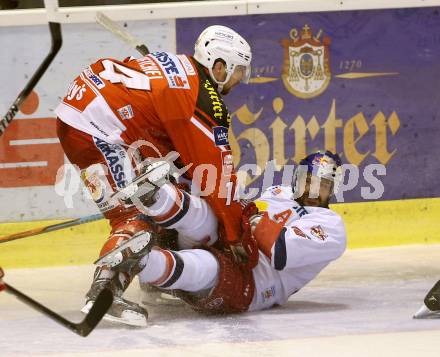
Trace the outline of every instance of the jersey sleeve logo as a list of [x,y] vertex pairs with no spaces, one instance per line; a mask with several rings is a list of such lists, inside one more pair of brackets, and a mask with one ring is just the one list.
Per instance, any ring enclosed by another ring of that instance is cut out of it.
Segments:
[[222,146],[229,145],[228,136],[228,128],[227,128],[223,126],[216,126],[212,128],[212,129],[215,141],[215,145],[218,146]]
[[323,228],[319,225],[316,225],[316,226],[311,227],[310,231],[313,236],[323,241],[327,239],[328,237],[328,235],[324,232]]
[[272,298],[274,298],[276,294],[276,290],[274,285],[270,287],[265,289],[265,290],[261,292],[262,302],[263,303],[264,303]]
[[117,110],[117,111],[119,115],[122,120],[128,120],[133,118],[134,117],[134,113],[131,105],[129,104],[125,106],[118,109]]
[[88,83],[84,79],[82,75],[80,75],[69,85],[68,89],[67,94],[64,98],[63,103],[79,112],[83,112],[88,105],[96,98],[96,94],[94,90],[91,90]]
[[105,85],[104,81],[100,80],[102,79],[94,73],[90,67],[89,67],[84,70],[85,77],[86,76],[99,90],[104,88],[105,86]]

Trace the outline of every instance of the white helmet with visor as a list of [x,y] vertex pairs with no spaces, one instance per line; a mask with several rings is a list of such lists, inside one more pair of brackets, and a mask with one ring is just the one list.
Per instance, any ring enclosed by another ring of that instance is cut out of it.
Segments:
[[[233,75],[240,76],[242,82],[248,83],[250,78],[251,70],[250,66],[252,57],[251,48],[245,39],[233,30],[227,27],[218,25],[214,25],[207,28],[201,33],[195,44],[195,49],[194,58],[200,63],[208,69],[211,77],[218,85],[219,92],[221,92],[224,86]],[[219,81],[214,77],[212,69],[217,59],[223,60],[226,67],[226,77],[224,81]]]

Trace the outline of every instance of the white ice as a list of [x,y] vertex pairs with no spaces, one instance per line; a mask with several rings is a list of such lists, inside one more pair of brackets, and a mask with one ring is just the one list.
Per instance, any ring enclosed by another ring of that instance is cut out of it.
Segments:
[[[223,317],[205,317],[184,306],[150,308],[149,326],[145,328],[131,328],[103,322],[86,338],[79,337],[5,293],[0,293],[0,356],[181,356],[307,356],[440,356],[440,319],[414,320],[412,316],[421,305],[424,297],[434,283],[440,279],[440,245],[414,245],[388,248],[363,249],[347,251],[341,259],[330,266],[314,281],[291,298],[287,305],[266,311]],[[8,283],[71,320],[79,321],[83,318],[79,311],[83,303],[83,295],[88,289],[93,270],[92,266],[7,270],[5,279]],[[125,296],[134,299],[139,299],[139,289],[135,281]]]

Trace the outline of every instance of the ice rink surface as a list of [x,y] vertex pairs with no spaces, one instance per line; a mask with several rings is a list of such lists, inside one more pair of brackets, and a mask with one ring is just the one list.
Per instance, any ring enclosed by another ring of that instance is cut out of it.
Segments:
[[[415,320],[411,317],[420,306],[425,295],[440,277],[440,245],[416,245],[387,248],[362,249],[347,251],[339,261],[333,263],[310,284],[289,299],[288,305],[265,311],[222,317],[204,317],[183,306],[163,306],[150,308],[149,326],[145,328],[128,328],[102,321],[88,338],[79,337],[24,305],[13,297],[4,293],[0,295],[0,356],[152,356],[308,356],[440,356],[440,319]],[[78,311],[82,307],[84,294],[88,289],[93,270],[92,266],[7,270],[5,279],[8,283],[71,320],[79,321],[83,317]],[[137,300],[140,293],[136,280],[125,296]]]

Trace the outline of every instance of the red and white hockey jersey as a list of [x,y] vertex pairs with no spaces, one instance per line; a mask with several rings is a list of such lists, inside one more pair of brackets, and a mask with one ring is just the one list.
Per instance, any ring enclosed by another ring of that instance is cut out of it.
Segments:
[[253,301],[249,308],[250,311],[268,308],[276,304],[284,304],[290,296],[299,290],[318,275],[330,262],[341,256],[346,247],[346,234],[344,224],[341,217],[336,213],[327,208],[300,206],[293,198],[291,186],[274,186],[267,189],[256,203],[260,209],[264,209],[263,217],[255,228],[254,234],[259,245],[260,253],[259,262],[253,271],[256,289]]
[[187,174],[189,178],[198,182],[203,191],[206,187],[206,178],[194,176],[195,169],[203,164],[214,165],[217,170],[216,180],[208,190],[209,194],[205,197],[219,220],[225,227],[227,239],[233,241],[240,237],[241,208],[239,204],[228,198],[228,192],[232,192],[229,182],[235,182],[235,174],[232,167],[231,152],[227,136],[230,119],[228,111],[216,89],[203,67],[190,57],[163,52],[157,52],[138,59],[129,58],[122,62],[109,58],[99,60],[87,68],[71,83],[62,103],[55,110],[60,120],[72,127],[110,144],[117,144],[128,146],[141,140],[149,142],[139,147],[144,157],[154,157],[165,156],[171,151],[177,151],[180,155],[180,166],[192,165]]

